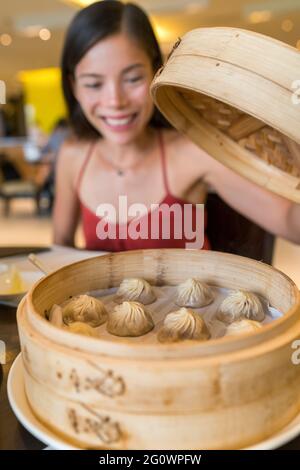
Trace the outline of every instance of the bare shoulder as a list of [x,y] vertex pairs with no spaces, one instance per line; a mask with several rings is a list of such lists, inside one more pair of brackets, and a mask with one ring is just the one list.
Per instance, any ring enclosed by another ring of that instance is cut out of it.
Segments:
[[83,163],[90,146],[92,142],[80,140],[72,136],[65,141],[61,147],[59,152],[58,159],[59,170],[69,174],[73,178],[75,178],[80,168]]
[[185,172],[189,170],[198,178],[205,175],[204,174],[209,170],[212,157],[194,143],[191,139],[175,130],[168,130],[164,132],[167,151],[168,151],[169,155],[170,164],[175,166],[179,169],[184,167]]
[[176,144],[176,151],[178,155],[176,162],[179,168],[180,163],[185,166],[183,170],[190,175],[192,171],[192,174],[197,179],[201,178],[203,182],[212,187],[220,186],[227,180],[236,180],[237,176],[236,173],[195,143],[190,139],[184,135],[180,135],[180,138]]

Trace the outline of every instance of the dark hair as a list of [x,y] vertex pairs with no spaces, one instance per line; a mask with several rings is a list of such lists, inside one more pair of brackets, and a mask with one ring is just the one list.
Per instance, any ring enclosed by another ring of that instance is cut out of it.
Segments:
[[67,127],[68,127],[68,121],[64,116],[63,118],[59,118],[55,123],[53,127],[54,129],[64,127],[62,128]]
[[[77,137],[91,139],[99,138],[101,134],[89,123],[73,93],[70,77],[74,77],[75,67],[87,52],[92,47],[99,41],[111,35],[124,31],[131,37],[136,40],[150,58],[154,73],[162,66],[163,60],[159,45],[148,17],[144,11],[139,7],[131,3],[125,4],[117,0],[107,0],[94,3],[78,12],[68,29],[63,50],[61,66],[62,70],[62,85],[69,116],[69,122]],[[149,123],[153,127],[172,127],[155,106],[154,111]]]

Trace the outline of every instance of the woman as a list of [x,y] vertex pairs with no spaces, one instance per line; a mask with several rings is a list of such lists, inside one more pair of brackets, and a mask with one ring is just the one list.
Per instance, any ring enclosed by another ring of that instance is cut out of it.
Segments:
[[[150,217],[155,213],[152,204],[160,203],[159,208],[177,205],[184,207],[185,196],[198,180],[213,187],[228,204],[268,231],[300,244],[300,206],[265,190],[229,170],[168,125],[153,104],[149,92],[149,87],[155,73],[162,63],[160,50],[147,16],[137,6],[110,0],[103,2],[98,2],[80,11],[71,24],[66,37],[62,61],[63,88],[75,137],[64,144],[59,156],[54,217],[54,243],[73,246],[76,227],[81,214],[86,242],[86,248],[113,251],[155,247],[185,247],[187,242],[185,235],[177,238],[175,218],[170,221],[169,237],[159,228],[159,236],[152,237]],[[116,208],[116,214],[120,212],[120,197],[126,197],[127,207],[142,203],[146,213],[141,210],[137,223],[149,222],[143,237],[137,238],[136,234],[128,229],[130,222],[125,224],[122,213],[115,220],[109,211],[110,207]],[[195,205],[192,209],[193,224],[197,220]],[[209,248],[209,241],[204,237],[203,248]],[[158,220],[166,220],[163,213]]]

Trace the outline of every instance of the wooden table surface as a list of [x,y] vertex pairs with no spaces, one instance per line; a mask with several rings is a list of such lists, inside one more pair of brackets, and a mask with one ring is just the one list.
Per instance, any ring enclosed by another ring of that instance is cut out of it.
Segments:
[[0,305],[0,339],[6,343],[6,364],[0,367],[0,449],[10,450],[33,449],[43,449],[45,445],[37,440],[29,433],[25,429],[17,420],[9,404],[7,394],[7,379],[9,370],[14,360],[19,353],[20,349],[17,327],[16,320],[16,308]]
[[[36,450],[44,448],[45,445],[36,439],[29,433],[25,429],[17,420],[10,407],[7,395],[7,379],[10,368],[14,360],[20,351],[20,347],[17,329],[16,318],[16,308],[5,306],[0,304],[0,340],[4,341],[6,345],[6,364],[0,367],[0,450]],[[281,448],[283,450],[300,450],[300,434],[298,437]],[[0,259],[2,254],[0,248]]]

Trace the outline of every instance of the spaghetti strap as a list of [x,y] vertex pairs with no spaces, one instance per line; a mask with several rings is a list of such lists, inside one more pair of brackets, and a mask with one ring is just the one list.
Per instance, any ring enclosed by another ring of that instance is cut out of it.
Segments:
[[160,151],[162,166],[163,177],[165,188],[167,195],[170,195],[170,191],[168,181],[167,174],[166,161],[165,148],[163,140],[162,132],[159,129],[158,134],[160,149]]
[[82,165],[79,172],[75,186],[77,195],[79,195],[80,187],[84,173],[90,159],[93,152],[94,146],[96,144],[92,143],[89,147],[88,151],[87,152]]

